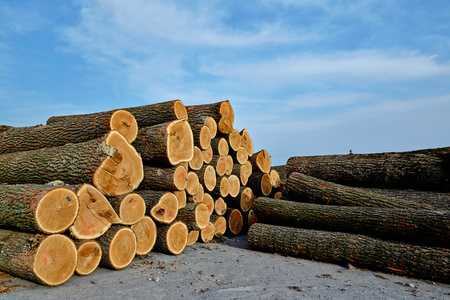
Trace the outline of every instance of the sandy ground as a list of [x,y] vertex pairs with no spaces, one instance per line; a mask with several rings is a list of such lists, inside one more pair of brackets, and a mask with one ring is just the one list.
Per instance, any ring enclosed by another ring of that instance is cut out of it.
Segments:
[[11,277],[1,278],[0,288],[9,288],[10,293],[0,293],[0,299],[219,299],[395,299],[450,299],[450,285],[364,270],[331,264],[317,262],[274,254],[258,252],[249,248],[246,235],[229,238],[224,237],[209,244],[197,244],[188,248],[180,255],[174,256],[153,252],[145,256],[137,257],[129,267],[121,271],[99,268],[89,276],[79,276],[75,275],[64,284],[56,287],[46,287],[24,280]]

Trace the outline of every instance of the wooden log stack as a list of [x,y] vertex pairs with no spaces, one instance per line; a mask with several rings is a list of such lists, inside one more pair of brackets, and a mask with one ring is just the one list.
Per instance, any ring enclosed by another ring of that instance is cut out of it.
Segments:
[[283,199],[262,195],[254,201],[253,209],[259,223],[252,226],[247,234],[251,246],[262,251],[275,252],[310,259],[341,264],[350,264],[370,269],[450,283],[450,197],[448,193],[450,189],[450,147],[407,152],[296,157],[289,158],[286,165],[273,168],[279,172]]

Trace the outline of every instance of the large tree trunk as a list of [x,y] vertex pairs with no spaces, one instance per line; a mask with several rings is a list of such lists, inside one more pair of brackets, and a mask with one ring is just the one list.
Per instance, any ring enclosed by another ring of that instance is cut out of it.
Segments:
[[97,239],[97,242],[101,245],[102,251],[102,256],[100,265],[109,268],[118,270],[126,268],[132,261],[136,255],[137,243],[135,234],[128,226],[120,225],[113,225],[108,231]]
[[69,279],[74,273],[77,263],[77,250],[73,241],[69,238],[60,234],[48,235],[19,232],[0,229],[0,271],[5,272],[11,275],[33,281],[41,284],[53,286],[60,285]]
[[450,147],[440,148],[406,152],[399,152],[364,154],[334,155],[319,156],[295,157],[288,158],[286,169],[288,177],[292,172],[301,172],[325,180],[351,186],[407,189],[445,191],[450,191]]
[[136,138],[137,132],[137,124],[135,119],[129,112],[122,110],[116,110],[106,113],[100,114],[95,118],[91,118],[81,121],[73,119],[62,122],[44,126],[40,125],[27,127],[18,127],[12,128],[0,136],[0,154],[39,149],[65,145],[68,143],[78,143],[96,139],[104,135],[110,131],[116,131],[123,135],[128,142],[132,142]]
[[66,187],[56,187],[45,185],[34,185],[30,184],[22,185],[12,185],[0,184],[0,226],[9,227],[23,231],[36,232],[40,232],[50,234],[63,232],[71,226],[77,216],[79,208],[79,201],[77,195],[70,189]]
[[75,271],[78,275],[85,276],[90,274],[96,270],[100,262],[102,255],[102,250],[100,245],[97,241],[93,240],[75,240],[74,242],[77,248],[77,265]]
[[133,190],[141,183],[143,176],[143,167],[141,158],[134,148],[128,143],[122,135],[114,130],[102,138],[85,142],[43,149],[18,152],[0,155],[0,183],[33,183],[40,184],[62,179],[66,184],[76,184],[91,183],[104,194],[114,196],[123,194]]
[[132,225],[136,223],[144,217],[146,210],[146,206],[145,202],[139,194],[135,193],[129,193],[121,196],[109,197],[108,200],[115,211],[119,217],[121,221],[120,223],[124,225]]
[[187,183],[187,173],[186,168],[180,165],[176,166],[166,167],[159,167],[149,166],[145,165],[143,169],[144,171],[144,177],[138,189],[163,190],[171,190],[175,191],[180,190],[185,190]]
[[352,206],[361,206],[387,208],[412,209],[418,209],[435,210],[432,206],[411,201],[404,200],[370,192],[357,188],[340,185],[300,173],[295,172],[290,175],[286,183],[284,191],[292,200],[304,202],[311,202],[321,204]]
[[147,210],[146,214],[152,217],[156,222],[164,224],[168,224],[172,222],[176,217],[178,213],[178,200],[174,193],[167,191],[143,190],[136,191],[142,198],[146,204],[146,208]]
[[272,191],[273,186],[271,177],[269,174],[260,172],[253,172],[251,176],[249,177],[247,182],[247,186],[251,188],[255,196],[268,196]]
[[414,243],[423,243],[434,246],[450,247],[450,212],[419,210],[391,209],[369,207],[337,206],[305,203],[261,197],[256,199],[253,205],[253,209],[259,221],[265,223],[286,226],[307,228],[365,234],[383,238],[406,241]]
[[87,184],[83,184],[72,188],[76,193],[79,200],[79,210],[77,216],[70,229],[71,235],[77,239],[94,239],[105,233],[113,223],[120,223],[121,221],[119,217],[105,196],[98,191],[94,186]]
[[216,122],[218,131],[222,133],[229,133],[233,130],[234,120],[234,112],[230,103],[227,99],[226,101],[216,102],[218,103],[207,104],[192,106],[187,106],[186,109],[188,113],[189,118],[196,118],[199,116],[209,116],[213,118]]
[[192,159],[194,143],[192,131],[189,123],[185,120],[178,120],[147,127],[140,128],[136,139],[133,143],[133,145],[140,154],[143,160],[147,162],[152,162],[155,164],[165,164],[176,165],[182,162],[188,162]]
[[157,237],[155,245],[155,250],[168,254],[178,255],[183,252],[187,244],[188,230],[186,225],[181,221],[177,221],[169,225],[162,225],[157,227]]
[[131,228],[135,234],[137,243],[136,255],[145,255],[149,253],[153,248],[155,244],[157,231],[156,225],[152,218],[148,216],[144,216],[140,221],[132,225]]
[[[179,119],[187,118],[187,113],[184,104],[179,100],[173,100],[164,102],[141,106],[122,109],[131,113],[135,118],[139,126],[140,127],[151,126]],[[58,116],[51,117],[47,121],[47,125],[56,123],[65,122],[74,119],[78,122],[81,123],[91,119],[93,120],[97,119],[104,114],[109,114],[115,111],[111,111],[107,112],[103,112],[80,115]]]
[[178,214],[176,219],[185,223],[189,231],[190,230],[200,230],[205,228],[208,224],[210,217],[210,213],[206,205],[202,203],[198,203],[191,202],[186,204],[186,207],[179,210]]
[[323,231],[279,226],[257,223],[251,226],[248,232],[248,241],[253,248],[268,252],[279,253],[321,261],[342,264],[350,263],[355,266],[392,273],[417,277],[444,282],[450,282],[450,250],[444,248],[428,247],[372,238],[365,235]]

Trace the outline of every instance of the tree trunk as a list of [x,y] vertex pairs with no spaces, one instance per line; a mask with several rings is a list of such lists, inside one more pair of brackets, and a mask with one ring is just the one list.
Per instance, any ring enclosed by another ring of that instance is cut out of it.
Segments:
[[205,125],[209,128],[210,132],[210,139],[214,138],[217,134],[217,122],[212,117],[203,115],[195,115],[191,114],[189,115],[188,116],[188,120],[191,126],[196,125]]
[[190,125],[193,133],[194,145],[198,147],[202,150],[203,150],[209,147],[211,143],[211,134],[210,130],[208,126],[204,124],[193,124],[189,122]]
[[272,179],[269,174],[265,173],[257,172],[253,172],[251,176],[249,178],[247,184],[247,186],[251,188],[253,192],[254,195],[258,197],[261,196],[267,196],[271,193],[273,184],[272,183]]
[[144,165],[143,169],[144,177],[138,189],[151,190],[173,190],[171,191],[183,190],[186,188],[187,182],[187,170],[183,166],[157,167]]
[[210,220],[210,221],[214,226],[215,230],[214,232],[214,236],[218,238],[222,236],[226,233],[227,227],[227,222],[225,217],[223,216],[215,215],[211,215]]
[[54,147],[64,145],[68,143],[77,143],[89,141],[103,136],[112,130],[118,132],[123,135],[128,142],[132,142],[136,138],[137,132],[137,124],[135,119],[129,112],[121,110],[117,110],[99,115],[98,118],[93,118],[87,119],[82,122],[76,119],[45,126],[40,125],[27,127],[18,127],[12,128],[0,136],[0,154]]
[[195,146],[194,145],[193,154],[193,158],[189,161],[188,166],[189,164],[190,169],[195,170],[195,171],[201,169],[203,165],[204,161],[202,151],[199,147]]
[[73,223],[78,213],[79,207],[79,201],[77,195],[70,189],[66,187],[56,187],[45,185],[34,185],[30,184],[22,185],[8,185],[2,184],[0,187],[0,226],[9,227],[23,231],[48,233],[46,234],[61,233],[68,229]]
[[56,180],[61,180],[68,184],[76,184],[91,183],[104,194],[114,196],[123,194],[132,191],[139,185],[143,178],[142,161],[135,149],[116,131],[112,131],[103,138],[86,142],[50,148],[5,154],[0,155],[0,183],[32,183],[41,184]]
[[78,275],[85,276],[90,274],[96,270],[100,263],[102,255],[102,250],[100,245],[97,241],[93,240],[75,240],[74,242],[77,248],[77,265],[75,271]]
[[239,177],[241,185],[243,186],[247,185],[250,174],[248,171],[248,169],[247,165],[243,164],[242,165],[238,164],[234,164],[233,167],[232,172],[231,174]]
[[214,155],[225,156],[227,156],[229,153],[229,146],[227,140],[223,137],[216,137],[212,139],[211,140],[210,144],[212,148],[212,150]]
[[113,197],[109,197],[108,200],[115,211],[118,215],[123,225],[131,225],[137,222],[142,219],[146,212],[146,206],[145,202],[139,194],[134,193],[130,193],[125,195]]
[[252,170],[256,172],[269,173],[271,168],[271,160],[270,156],[266,150],[261,150],[258,152],[253,154],[249,159],[252,165]]
[[210,213],[206,205],[202,203],[197,203],[191,202],[186,204],[186,207],[179,210],[178,214],[176,219],[183,222],[187,225],[188,230],[200,230],[205,228],[208,224],[210,216]]
[[140,128],[136,139],[133,143],[133,145],[140,154],[142,158],[145,162],[151,162],[154,164],[165,164],[176,165],[181,162],[189,162],[193,157],[193,151],[194,143],[192,131],[189,123],[185,120],[177,120],[169,122],[147,127]]
[[237,235],[242,231],[243,225],[243,217],[242,212],[238,209],[228,208],[225,216],[227,220],[229,230],[232,234]]
[[246,129],[242,129],[240,132],[242,145],[246,150],[249,157],[251,157],[253,154],[253,143],[251,138],[247,130]]
[[[184,104],[179,100],[173,100],[160,103],[122,109],[131,113],[135,118],[139,127],[151,126],[179,119],[187,118],[187,113]],[[86,120],[91,119],[95,120],[101,115],[110,113],[115,111],[110,111],[108,112],[103,112],[80,115],[58,116],[52,117],[47,120],[47,125],[61,122],[65,122],[68,120],[75,119],[80,123],[86,122]]]
[[260,222],[268,224],[297,227],[365,234],[382,238],[406,241],[413,243],[422,243],[434,246],[450,247],[450,213],[437,211],[396,209],[367,207],[341,206],[323,205],[297,202],[260,197],[255,200],[253,208]]
[[249,187],[241,187],[237,196],[238,197],[228,197],[224,200],[226,200],[227,207],[234,208],[236,208],[242,211],[242,212],[246,212],[250,210],[250,209],[253,205],[255,198],[253,194],[252,189]]
[[141,196],[144,201],[146,205],[146,214],[150,216],[159,223],[168,224],[174,221],[177,216],[178,210],[178,200],[174,193],[167,191],[144,190],[140,190],[136,192]]
[[441,192],[423,191],[411,190],[389,189],[365,188],[361,188],[367,191],[392,197],[416,202],[433,206],[437,210],[450,210],[450,193]]
[[268,252],[278,253],[326,262],[342,264],[350,263],[356,266],[386,272],[423,278],[437,281],[450,282],[450,249],[421,246],[372,238],[364,235],[294,228],[257,223],[252,225],[248,232],[248,241],[253,248]]
[[144,216],[140,221],[132,225],[131,227],[136,237],[137,247],[136,251],[136,255],[145,255],[149,253],[153,248],[155,244],[157,231],[156,225],[152,218],[148,216]]
[[227,210],[227,204],[222,197],[219,197],[215,200],[214,205],[214,211],[216,214],[221,216],[225,214]]
[[406,152],[399,152],[364,154],[334,155],[299,157],[292,157],[288,159],[286,167],[288,176],[294,172],[300,172],[325,180],[350,186],[406,189],[445,191],[450,191],[450,147],[440,148]]
[[181,221],[177,221],[169,225],[165,225],[157,226],[157,237],[155,245],[155,250],[168,254],[178,255],[183,252],[187,244],[188,230],[187,226]]
[[199,182],[207,191],[211,191],[215,188],[216,184],[216,172],[213,166],[209,165],[204,165],[203,167],[196,171],[194,172],[198,175]]
[[305,202],[311,202],[319,204],[341,205],[348,206],[357,206],[406,209],[418,209],[435,210],[432,206],[386,196],[379,194],[373,193],[357,188],[345,186],[319,179],[300,173],[292,173],[288,179],[284,190],[291,200]]
[[74,192],[76,192],[79,202],[79,210],[76,218],[72,225],[69,229],[73,237],[77,239],[94,239],[105,233],[110,227],[112,223],[120,223],[121,221],[119,217],[105,196],[98,191],[94,186],[87,184],[83,184],[72,188]]
[[133,231],[129,227],[122,225],[113,225],[108,231],[97,239],[97,242],[101,245],[102,251],[102,256],[100,264],[101,266],[118,270],[126,268],[131,263],[135,256],[137,247],[136,237]]
[[208,243],[213,240],[213,239],[215,235],[215,227],[213,223],[212,222],[208,222],[207,226],[204,229],[200,230],[200,233],[199,240],[204,243]]
[[190,117],[194,118],[197,116],[209,116],[213,118],[217,123],[217,130],[222,133],[229,133],[233,130],[234,120],[234,112],[231,105],[227,99],[226,101],[216,102],[218,103],[207,104],[192,106],[187,106],[186,109]]
[[73,241],[69,238],[60,234],[48,235],[19,232],[0,229],[0,271],[5,272],[13,276],[22,278],[42,284],[52,286],[60,285],[69,279],[74,273],[77,263],[77,251]]

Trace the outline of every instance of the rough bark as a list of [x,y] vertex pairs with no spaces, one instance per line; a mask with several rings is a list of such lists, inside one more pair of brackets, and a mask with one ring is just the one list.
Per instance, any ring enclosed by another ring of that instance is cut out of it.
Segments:
[[[126,108],[122,109],[131,113],[135,118],[139,127],[151,126],[179,119],[187,118],[187,113],[184,104],[179,100],[173,100],[169,101],[141,106]],[[52,117],[47,120],[47,125],[55,123],[64,122],[70,119],[77,119],[81,123],[85,122],[86,119],[94,119],[103,114],[112,113],[110,112],[102,112],[98,113],[95,113],[80,115],[58,116]]]
[[185,207],[179,210],[178,214],[176,219],[180,221],[184,222],[189,230],[200,230],[205,228],[208,224],[210,216],[210,213],[206,205],[202,203],[198,203],[190,202],[192,203],[187,203]]
[[188,114],[188,120],[191,125],[191,126],[196,125],[207,125],[210,131],[210,137],[211,139],[215,137],[217,133],[217,122],[212,117],[204,115],[200,115]]
[[240,209],[243,213],[249,211],[252,206],[256,197],[254,196],[251,188],[249,187],[240,187],[239,194],[235,197],[228,197],[224,200],[226,200],[227,207]]
[[267,252],[278,253],[320,261],[341,264],[350,263],[355,266],[386,272],[423,278],[437,281],[450,282],[450,249],[421,246],[372,238],[365,235],[295,228],[257,223],[251,226],[248,232],[248,239],[251,247]]
[[159,223],[168,224],[172,222],[176,218],[178,211],[178,200],[174,193],[167,191],[144,190],[140,190],[136,192],[141,196],[144,201],[146,205],[146,215],[150,216]]
[[292,200],[296,201],[335,205],[354,206],[376,207],[383,208],[418,209],[435,210],[432,206],[411,201],[404,200],[370,192],[357,188],[340,185],[300,173],[295,172],[291,174],[286,183],[285,190],[286,195]]
[[252,165],[252,170],[256,172],[269,173],[271,168],[271,159],[269,153],[265,150],[263,149],[253,154],[249,159],[249,160]]
[[220,177],[217,177],[216,184],[215,188],[211,191],[211,195],[218,196],[224,198],[228,196],[229,192],[229,184],[228,177],[224,176]]
[[187,183],[187,169],[180,165],[176,166],[160,167],[144,165],[143,170],[144,176],[142,181],[138,189],[165,190],[172,190],[170,191],[185,190]]
[[244,147],[239,147],[236,151],[232,151],[230,154],[234,161],[235,161],[239,164],[242,165],[247,161],[249,157],[247,151]]
[[4,132],[8,131],[8,130],[13,128],[15,127],[4,125],[0,125],[0,134],[2,134]]
[[194,143],[192,131],[189,123],[185,120],[177,120],[169,122],[147,127],[140,128],[136,139],[133,143],[133,145],[140,154],[143,160],[146,162],[154,164],[163,164],[176,165],[181,162],[189,162],[193,156]]
[[75,270],[76,274],[83,276],[89,275],[96,270],[100,263],[102,255],[102,250],[100,245],[97,241],[93,240],[75,240],[74,242],[77,248],[77,265]]
[[168,254],[178,255],[183,252],[187,244],[188,230],[187,226],[181,221],[177,221],[169,225],[162,225],[157,227],[157,237],[155,245],[155,250]]
[[152,218],[148,216],[144,216],[140,221],[132,225],[131,227],[136,237],[137,247],[136,251],[136,255],[145,255],[149,253],[153,248],[155,244],[156,240],[156,236],[157,232],[156,225]]
[[229,154],[229,146],[227,140],[223,137],[216,137],[212,139],[211,140],[210,145],[211,145],[213,153],[216,155],[216,154],[220,156],[225,156]]
[[294,172],[300,172],[325,180],[350,186],[406,189],[445,191],[450,191],[450,147],[404,152],[397,152],[362,154],[334,155],[300,157],[298,156],[289,158],[286,165],[287,176]]
[[72,276],[75,270],[77,263],[77,251],[75,245],[72,240],[65,236],[60,234],[46,235],[20,232],[0,229],[0,271],[7,273],[11,275],[46,285],[54,286],[62,284]]
[[247,184],[247,186],[251,188],[255,196],[259,197],[260,196],[267,196],[271,193],[273,184],[272,179],[270,175],[266,173],[257,172],[253,172],[251,176],[249,178]]
[[216,172],[213,166],[209,165],[204,165],[203,167],[196,171],[194,172],[198,175],[199,183],[208,191],[212,191],[216,185]]
[[73,223],[78,213],[79,207],[79,201],[77,195],[70,188],[64,187],[57,187],[45,185],[35,185],[31,184],[19,185],[14,185],[0,184],[0,226],[7,227],[17,230],[32,232],[40,232],[50,234],[57,233],[61,233],[68,229]]
[[253,209],[260,222],[270,224],[334,231],[365,234],[376,237],[405,241],[413,243],[421,243],[435,246],[450,247],[450,212],[437,211],[396,209],[385,208],[342,206],[323,205],[297,202],[261,197],[255,200]]
[[187,106],[186,108],[189,117],[195,118],[198,116],[210,116],[216,121],[217,125],[217,130],[222,133],[229,133],[233,130],[234,120],[234,112],[232,107],[228,100],[215,103],[199,105],[191,106]]
[[79,185],[72,188],[76,193],[79,200],[79,210],[76,218],[72,225],[69,229],[73,237],[77,239],[94,239],[105,233],[113,223],[120,223],[121,221],[119,217],[105,196],[98,191],[94,186],[87,184]]
[[95,118],[86,119],[81,122],[75,119],[50,125],[42,125],[26,127],[18,127],[12,128],[0,136],[0,154],[54,147],[64,145],[68,143],[78,143],[96,139],[103,136],[112,130],[118,132],[123,135],[128,142],[132,142],[136,138],[137,132],[137,124],[135,119],[129,112],[121,110],[116,110],[111,112],[100,114]]
[[130,193],[121,196],[109,197],[108,200],[115,211],[118,215],[121,221],[121,224],[127,225],[131,225],[137,222],[145,216],[146,210],[146,206],[145,202],[139,194],[134,193]]
[[194,145],[198,147],[203,150],[209,147],[211,142],[211,134],[210,130],[208,126],[203,124],[193,124],[189,122],[193,133]]
[[0,183],[30,183],[41,184],[57,180],[61,180],[67,184],[76,184],[91,183],[105,194],[115,196],[134,190],[143,179],[142,161],[139,155],[131,145],[117,131],[112,131],[101,138],[86,142],[36,150],[25,151],[0,155]]
[[136,237],[133,231],[128,226],[120,225],[113,225],[107,232],[95,240],[100,244],[102,251],[102,256],[100,265],[107,268],[119,270],[127,267],[131,263],[135,256],[137,247]]
[[278,174],[280,178],[282,186],[283,185],[284,185],[287,179],[286,170],[286,166],[284,165],[280,165],[278,166],[272,166],[271,169],[277,171]]

